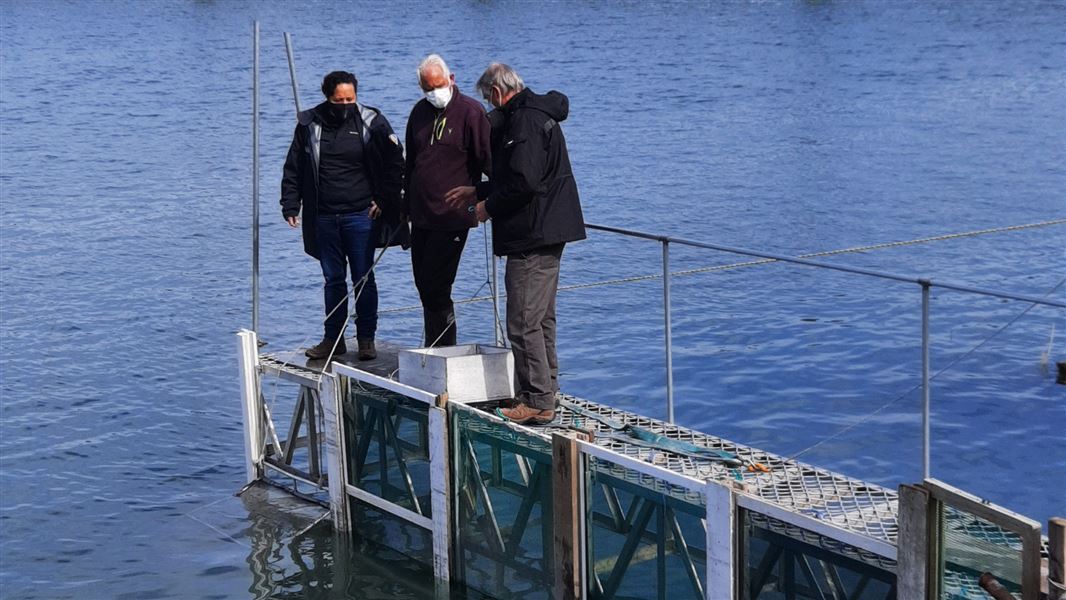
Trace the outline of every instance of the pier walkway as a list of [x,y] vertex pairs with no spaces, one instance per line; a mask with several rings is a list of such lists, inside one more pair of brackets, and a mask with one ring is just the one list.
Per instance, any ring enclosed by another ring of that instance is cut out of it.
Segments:
[[[340,355],[323,372],[323,362],[306,360],[301,350],[259,353],[253,332],[240,333],[249,481],[292,482],[291,492],[330,506],[335,529],[356,531],[433,565],[443,593],[457,585],[499,598],[751,598],[877,599],[908,598],[934,584],[954,598],[986,598],[975,576],[991,570],[1023,600],[1040,587],[1040,525],[933,480],[893,490],[670,423],[564,394],[555,420],[548,426],[526,427],[507,422],[491,412],[496,403],[465,404],[397,382],[399,347],[379,342],[379,357],[371,362]],[[681,443],[701,451],[693,455],[625,434],[627,428]],[[274,414],[285,386],[296,390],[297,403],[287,424]],[[703,453],[725,453],[731,460],[709,459]]]

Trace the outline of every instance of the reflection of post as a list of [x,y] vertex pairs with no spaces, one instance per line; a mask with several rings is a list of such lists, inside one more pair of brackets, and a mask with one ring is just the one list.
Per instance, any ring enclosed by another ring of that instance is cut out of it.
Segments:
[[271,566],[275,552],[276,529],[270,526],[266,518],[249,509],[249,518],[248,536],[251,546],[247,559],[247,563],[252,577],[252,583],[249,589],[255,598],[271,598],[276,590],[272,581],[272,574],[274,570]]
[[1049,530],[1049,555],[1048,596],[1049,600],[1066,600],[1066,519],[1058,517],[1050,519],[1048,524]]

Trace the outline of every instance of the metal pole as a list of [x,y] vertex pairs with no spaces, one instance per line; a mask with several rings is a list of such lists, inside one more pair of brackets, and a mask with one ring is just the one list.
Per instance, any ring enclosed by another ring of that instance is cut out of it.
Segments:
[[252,236],[252,331],[258,334],[259,316],[259,180],[259,115],[260,111],[259,104],[260,99],[259,86],[259,45],[260,33],[259,22],[255,20],[253,28],[253,67],[252,146]]
[[491,232],[489,229],[491,222],[485,221],[485,246],[491,271],[491,283],[489,283],[492,289],[492,334],[496,339],[496,345],[503,347],[503,325],[500,321],[500,276],[496,256],[492,254],[488,240],[491,236]]
[[284,32],[284,38],[288,63],[290,73],[290,77],[297,114],[301,112],[301,108],[299,99],[296,74],[290,33]]
[[664,319],[666,374],[667,406],[667,422],[674,423],[674,399],[673,388],[672,355],[671,312],[670,287],[669,248],[669,241],[664,239],[662,244],[663,285],[664,307]]
[[923,401],[922,412],[923,440],[923,480],[931,477],[930,458],[930,346],[929,340],[930,328],[929,311],[931,283],[927,280],[919,280],[922,287],[922,397]]

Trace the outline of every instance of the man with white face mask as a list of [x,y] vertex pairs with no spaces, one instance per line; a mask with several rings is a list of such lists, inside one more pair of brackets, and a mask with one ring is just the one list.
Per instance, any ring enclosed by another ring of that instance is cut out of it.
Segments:
[[411,221],[411,254],[414,279],[423,306],[426,347],[456,345],[457,335],[451,291],[470,227],[477,227],[478,221],[469,207],[448,205],[444,200],[445,193],[458,186],[477,185],[490,167],[490,127],[484,110],[479,102],[460,93],[448,66],[439,55],[433,54],[426,57],[418,67],[418,80],[424,96],[412,109],[406,129],[406,157],[405,206]]

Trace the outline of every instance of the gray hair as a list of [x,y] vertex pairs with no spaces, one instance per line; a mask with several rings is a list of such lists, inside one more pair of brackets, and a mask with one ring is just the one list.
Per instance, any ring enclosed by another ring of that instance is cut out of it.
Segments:
[[430,54],[423,59],[418,66],[417,74],[420,85],[423,81],[423,72],[430,67],[436,67],[441,70],[444,78],[449,78],[451,74],[449,67],[441,56],[437,54]]
[[503,63],[491,63],[476,83],[476,90],[487,100],[493,87],[499,88],[504,95],[521,92],[525,87],[523,80],[513,68]]

